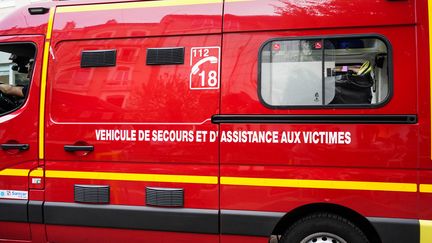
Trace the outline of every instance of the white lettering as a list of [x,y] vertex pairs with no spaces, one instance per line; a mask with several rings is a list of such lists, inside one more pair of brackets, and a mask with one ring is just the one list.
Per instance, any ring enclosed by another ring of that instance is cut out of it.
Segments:
[[101,136],[102,130],[97,130],[95,131],[96,133],[96,140],[99,141],[101,140]]
[[209,142],[214,142],[216,141],[218,136],[218,132],[216,131],[210,131],[209,140]]
[[[351,144],[352,137],[350,132],[340,131],[335,132],[331,131],[254,131],[232,130],[222,131],[220,135],[220,142],[225,143],[247,143],[286,144],[326,144],[330,145],[335,144]],[[179,142],[190,143],[194,142],[199,143],[211,143],[218,142],[219,131],[195,130],[140,130],[100,129],[95,129],[95,137],[97,141],[129,141],[152,142],[164,142],[177,143]]]
[[350,132],[346,132],[345,135],[345,144],[350,144],[351,142],[351,133]]

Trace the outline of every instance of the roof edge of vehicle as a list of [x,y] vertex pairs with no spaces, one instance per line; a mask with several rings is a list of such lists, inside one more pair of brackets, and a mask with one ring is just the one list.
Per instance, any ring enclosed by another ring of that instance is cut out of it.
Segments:
[[[44,35],[46,32],[46,26],[42,29],[40,25],[42,24],[46,25],[48,22],[48,18],[49,14],[33,15],[29,13],[29,8],[48,8],[64,6],[75,6],[96,4],[113,3],[138,2],[153,1],[155,0],[134,1],[136,0],[73,0],[69,1],[57,1],[37,2],[25,5],[10,12],[9,14],[2,18],[0,18],[0,37],[4,36],[17,35],[23,35],[40,34]],[[39,21],[29,21],[29,19],[39,19]]]

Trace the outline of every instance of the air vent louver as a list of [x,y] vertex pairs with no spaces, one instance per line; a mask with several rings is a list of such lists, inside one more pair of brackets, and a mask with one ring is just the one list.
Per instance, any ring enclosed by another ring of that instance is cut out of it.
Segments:
[[184,64],[184,47],[178,47],[174,48],[151,48],[147,49],[147,62],[146,60],[147,65],[165,65],[180,64]]
[[94,51],[84,51],[82,52],[81,61],[81,67],[85,68],[92,67],[106,67],[115,66],[116,64],[116,50],[96,50]]

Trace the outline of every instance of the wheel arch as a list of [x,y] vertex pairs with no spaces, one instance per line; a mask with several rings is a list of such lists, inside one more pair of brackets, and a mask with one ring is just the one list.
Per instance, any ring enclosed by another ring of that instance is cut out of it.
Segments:
[[370,242],[382,243],[382,242],[376,230],[369,220],[365,217],[357,212],[349,208],[340,205],[328,203],[315,203],[301,206],[291,211],[283,216],[276,225],[273,231],[272,235],[283,235],[284,231],[288,229],[291,225],[301,218],[314,213],[323,212],[333,213],[345,218],[350,221],[358,227],[368,238]]

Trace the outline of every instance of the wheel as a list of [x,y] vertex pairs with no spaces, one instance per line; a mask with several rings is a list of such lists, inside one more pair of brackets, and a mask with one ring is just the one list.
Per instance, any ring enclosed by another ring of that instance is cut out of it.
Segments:
[[281,243],[369,243],[368,239],[358,227],[346,219],[335,214],[327,213],[315,213],[301,219],[294,223],[284,234],[281,239]]

